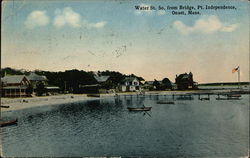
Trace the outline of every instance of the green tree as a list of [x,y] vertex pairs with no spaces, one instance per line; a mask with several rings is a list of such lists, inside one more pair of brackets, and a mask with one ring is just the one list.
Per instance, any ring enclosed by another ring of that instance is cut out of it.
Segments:
[[159,80],[158,82],[155,78],[153,84],[153,85],[156,90],[159,90],[160,86]]
[[42,96],[46,91],[45,86],[42,82],[38,82],[36,85],[36,92],[37,96]]
[[27,95],[31,95],[33,92],[33,88],[32,84],[30,84],[27,86],[26,93]]
[[171,81],[167,78],[164,78],[162,81],[162,86],[164,90],[167,89],[172,89],[172,85]]

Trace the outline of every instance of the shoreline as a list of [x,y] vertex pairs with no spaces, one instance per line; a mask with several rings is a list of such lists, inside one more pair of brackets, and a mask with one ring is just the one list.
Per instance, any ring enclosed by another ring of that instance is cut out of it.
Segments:
[[14,111],[30,108],[48,106],[50,106],[62,104],[73,103],[82,101],[93,100],[98,100],[102,98],[87,97],[87,95],[83,94],[82,95],[72,94],[63,94],[61,95],[46,96],[34,97],[30,97],[14,98],[1,98],[1,105],[4,106],[9,106],[9,108],[1,108],[1,112]]
[[[121,92],[123,93],[119,93],[113,94],[115,93],[100,94],[100,97],[90,97],[86,95],[88,94],[64,94],[49,96],[32,97],[14,98],[1,98],[1,105],[4,106],[9,106],[9,108],[0,108],[1,112],[12,111],[20,110],[30,108],[46,106],[51,106],[61,104],[75,103],[76,102],[92,100],[99,100],[107,97],[122,96],[141,95],[137,92]],[[151,91],[145,92],[144,96],[145,95],[188,95],[209,94],[214,95],[232,92],[229,90],[191,90],[189,91]]]

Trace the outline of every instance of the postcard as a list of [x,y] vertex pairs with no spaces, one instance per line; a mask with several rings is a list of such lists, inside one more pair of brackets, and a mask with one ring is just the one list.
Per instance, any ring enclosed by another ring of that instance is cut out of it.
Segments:
[[2,157],[249,157],[249,151],[249,5],[249,1],[245,0],[154,0],[150,1],[144,0],[76,0],[72,1],[60,0],[2,0],[1,30],[1,88],[0,151]]

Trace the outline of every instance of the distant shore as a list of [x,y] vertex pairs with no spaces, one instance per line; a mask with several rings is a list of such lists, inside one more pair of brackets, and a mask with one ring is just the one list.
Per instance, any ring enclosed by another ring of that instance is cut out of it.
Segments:
[[[1,105],[4,106],[9,106],[9,108],[1,108],[1,112],[10,111],[12,111],[24,109],[36,107],[47,106],[48,106],[71,103],[89,100],[98,100],[102,99],[106,97],[118,96],[129,95],[141,95],[140,93],[136,92],[124,92],[126,93],[122,93],[100,94],[100,97],[88,97],[87,94],[64,94],[49,96],[34,97],[16,98],[1,98]],[[145,92],[145,95],[175,95],[204,94],[208,94],[227,93],[231,91],[229,90],[191,90],[187,91],[151,91]]]

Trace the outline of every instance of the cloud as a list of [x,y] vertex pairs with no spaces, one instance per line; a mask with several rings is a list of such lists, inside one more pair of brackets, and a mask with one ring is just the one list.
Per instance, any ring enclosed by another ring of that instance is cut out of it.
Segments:
[[156,12],[158,13],[157,14],[160,16],[161,16],[166,14],[166,11],[164,10],[160,10]]
[[58,28],[62,27],[66,25],[73,27],[80,27],[81,25],[81,18],[80,14],[79,14],[74,11],[69,7],[64,8],[63,10],[57,9],[55,13],[56,15],[54,21],[54,26]]
[[46,11],[34,10],[36,11],[31,12],[27,17],[25,23],[24,23],[27,28],[32,29],[36,27],[43,26],[45,26],[49,24],[50,18],[46,15]]
[[107,22],[105,21],[100,21],[102,22],[98,22],[90,25],[92,27],[97,28],[101,28],[105,26]]
[[103,28],[107,23],[106,21],[102,21],[95,23],[91,23],[86,20],[81,20],[81,15],[73,10],[72,8],[68,7],[67,7],[63,9],[57,9],[55,12],[56,16],[55,16],[53,25],[58,28],[60,28],[67,25],[68,26],[75,28],[80,27],[85,27],[90,29],[91,28]]
[[[144,14],[149,15],[153,15],[151,14],[155,11],[154,10],[150,10],[150,6],[152,5],[146,4],[139,4],[141,5],[136,5],[135,8],[136,10],[133,12],[137,15],[141,15]],[[140,8],[143,8],[141,11]]]
[[206,34],[214,33],[219,31],[224,32],[231,32],[235,30],[238,26],[238,24],[234,24],[228,25],[227,26],[221,22],[217,16],[211,15],[213,16],[203,17],[197,20],[196,21],[193,26],[188,26],[183,23],[184,22],[179,21],[175,21],[173,24],[176,29],[181,33],[183,34],[187,34],[197,32],[201,33]]
[[221,31],[226,32],[231,32],[235,30],[238,26],[238,24],[231,24],[233,25],[225,26],[221,29]]

